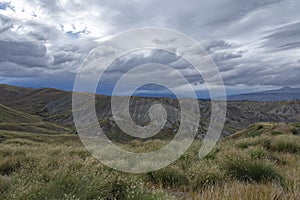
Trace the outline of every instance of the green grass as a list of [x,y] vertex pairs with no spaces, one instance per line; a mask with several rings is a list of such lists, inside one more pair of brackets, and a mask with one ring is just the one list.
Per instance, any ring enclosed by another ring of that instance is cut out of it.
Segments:
[[261,131],[255,130],[257,131],[255,131],[250,132],[244,135],[247,137],[253,137],[260,136],[262,133],[262,131]]
[[[168,195],[158,190],[150,191],[143,187],[144,183],[136,176],[126,174],[112,170],[102,165],[97,161],[91,157],[89,152],[84,149],[76,135],[38,135],[34,134],[10,132],[6,133],[0,133],[3,136],[11,135],[0,145],[0,174],[4,177],[10,176],[4,187],[4,179],[1,177],[0,188],[1,192],[0,199],[169,199]],[[23,138],[16,138],[21,134]]]
[[276,131],[272,131],[271,134],[274,135],[281,135],[285,133],[277,131]]
[[37,116],[32,115],[21,112],[5,106],[1,104],[0,105],[0,123],[15,123],[20,122],[27,123],[40,122],[41,120],[41,118]]
[[61,133],[72,132],[72,130],[68,128],[62,127],[62,126],[47,122],[37,122],[35,123],[0,123],[0,130],[14,131],[21,132],[25,132],[43,134],[54,134]]

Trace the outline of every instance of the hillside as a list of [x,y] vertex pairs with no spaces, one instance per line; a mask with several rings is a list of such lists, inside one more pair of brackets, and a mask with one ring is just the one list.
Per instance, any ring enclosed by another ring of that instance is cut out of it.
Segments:
[[[17,110],[31,116],[34,115],[46,122],[54,123],[69,128],[74,128],[72,113],[72,94],[71,92],[48,88],[42,89],[32,89],[16,87],[12,86],[0,85],[0,103],[11,109]],[[231,134],[238,130],[245,128],[257,122],[296,122],[300,121],[300,100],[295,100],[291,101],[267,102],[245,101],[228,101],[227,108],[227,116],[225,126],[223,132],[223,137]],[[178,127],[180,110],[176,99],[160,98],[154,98],[132,97],[130,103],[130,112],[133,119],[137,124],[147,124],[150,120],[147,111],[152,104],[157,103],[164,105],[168,114],[167,122],[162,132],[155,137],[160,138],[171,137],[176,131]],[[110,97],[101,95],[96,95],[96,110],[99,121],[101,125],[106,132],[112,139],[123,140],[128,140],[135,139],[128,136],[124,137],[124,135],[115,123],[111,114],[110,101]],[[202,138],[207,130],[210,117],[210,100],[199,100],[199,105],[201,112],[201,121],[198,138]]]
[[[37,133],[44,134],[54,134],[60,133],[73,132],[73,130],[63,125],[61,125],[46,121],[40,116],[35,113],[33,109],[39,109],[43,99],[39,98],[34,102],[30,101],[26,103],[23,103],[27,101],[22,98],[30,94],[37,90],[31,89],[23,88],[4,85],[0,85],[0,92],[1,96],[0,98],[0,102],[6,104],[7,106],[0,104],[0,130]],[[49,94],[53,95],[52,93]]]
[[42,119],[38,116],[36,116],[21,112],[8,107],[1,104],[0,105],[0,123],[25,123],[40,122],[41,120]]

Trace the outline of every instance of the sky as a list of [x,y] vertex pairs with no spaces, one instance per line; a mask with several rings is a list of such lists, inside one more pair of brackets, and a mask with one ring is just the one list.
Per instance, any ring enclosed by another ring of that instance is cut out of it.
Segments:
[[[96,47],[115,34],[136,28],[151,27],[159,27],[175,30],[183,33],[200,43],[211,57],[220,71],[228,94],[242,93],[280,88],[285,86],[300,87],[300,0],[222,0],[216,1],[206,0],[200,1],[196,0],[186,1],[168,0],[164,1],[152,0],[139,1],[135,0],[87,0],[83,1],[75,0],[16,0],[0,1],[0,83],[31,87],[51,87],[68,90],[72,90],[75,77],[81,64],[89,53]],[[190,65],[177,55],[172,54],[158,50],[150,50],[131,53],[120,58],[114,62],[112,68],[117,67],[124,69],[128,69],[147,62],[156,62],[172,66],[186,76],[196,91],[202,92],[206,88],[201,81],[201,76],[194,74]],[[116,70],[107,70],[98,89],[98,93],[110,94],[114,83],[121,76],[116,74]],[[165,88],[148,85],[141,89],[142,93],[165,93]],[[174,82],[172,74],[168,74],[160,77]],[[147,72],[136,74],[136,79],[142,79]],[[182,87],[179,82],[173,87]]]

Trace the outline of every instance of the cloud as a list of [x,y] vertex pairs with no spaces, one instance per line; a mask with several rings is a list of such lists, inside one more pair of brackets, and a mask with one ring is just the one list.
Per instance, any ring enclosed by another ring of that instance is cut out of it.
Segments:
[[300,22],[295,22],[290,24],[282,26],[283,27],[276,28],[268,32],[272,32],[267,35],[268,36],[263,37],[264,41],[261,45],[264,47],[266,46],[270,47],[274,51],[281,51],[298,48],[300,47],[300,36],[299,31],[300,33]]
[[[119,0],[114,1],[104,0],[100,1],[96,0],[83,1],[73,0],[60,0],[56,1],[48,0],[35,1],[25,0],[21,2],[16,0],[8,2],[0,2],[0,81],[22,84],[23,83],[27,86],[40,86],[57,87],[58,83],[62,84],[61,88],[70,89],[76,72],[87,54],[109,36],[129,29],[153,26],[174,29],[184,33],[201,43],[218,67],[227,86],[233,88],[242,85],[250,90],[258,85],[268,88],[272,86],[295,86],[300,85],[299,55],[300,51],[300,25],[299,16],[300,2],[293,0],[262,0],[246,1],[234,0],[206,1],[165,1],[151,0],[139,1],[131,0],[127,1]],[[158,50],[149,52],[136,52],[119,59],[105,72],[105,78],[104,89],[111,88],[111,84],[124,73],[135,66],[145,63],[157,62],[171,66],[182,73],[192,83],[199,89],[203,81],[190,64],[186,62],[177,55],[171,55]],[[171,38],[164,41],[156,40],[152,41],[167,46],[173,43],[175,39]],[[172,80],[172,74],[162,74],[160,78],[167,78]],[[146,73],[136,74],[136,78],[141,79]],[[54,80],[53,76],[57,82],[47,81],[47,79]],[[130,39],[126,42],[130,45]],[[178,87],[182,84],[178,82]]]
[[32,78],[37,77],[41,75],[43,71],[41,69],[31,68],[27,68],[17,64],[13,62],[6,61],[4,62],[0,62],[0,69],[1,69],[0,73],[0,77],[13,78]]
[[4,10],[11,9],[9,10],[15,11],[15,7],[11,5],[11,2],[0,2],[0,10]]

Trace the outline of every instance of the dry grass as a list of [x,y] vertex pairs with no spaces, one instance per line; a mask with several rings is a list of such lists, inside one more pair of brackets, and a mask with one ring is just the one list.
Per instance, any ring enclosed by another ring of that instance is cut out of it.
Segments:
[[[0,131],[0,199],[147,199],[254,199],[300,199],[300,162],[299,147],[300,137],[289,132],[285,132],[280,129],[281,134],[272,134],[272,131],[277,131],[276,126],[272,125],[261,125],[250,128],[245,132],[262,131],[262,134],[239,135],[219,143],[211,153],[202,160],[198,160],[198,151],[201,145],[201,141],[195,141],[189,150],[174,163],[166,168],[158,171],[139,175],[127,174],[110,169],[104,166],[92,157],[84,148],[76,135],[66,134],[36,134],[7,131]],[[149,152],[167,144],[167,140],[153,140],[148,142],[134,141],[119,145],[123,148],[135,152]]]

